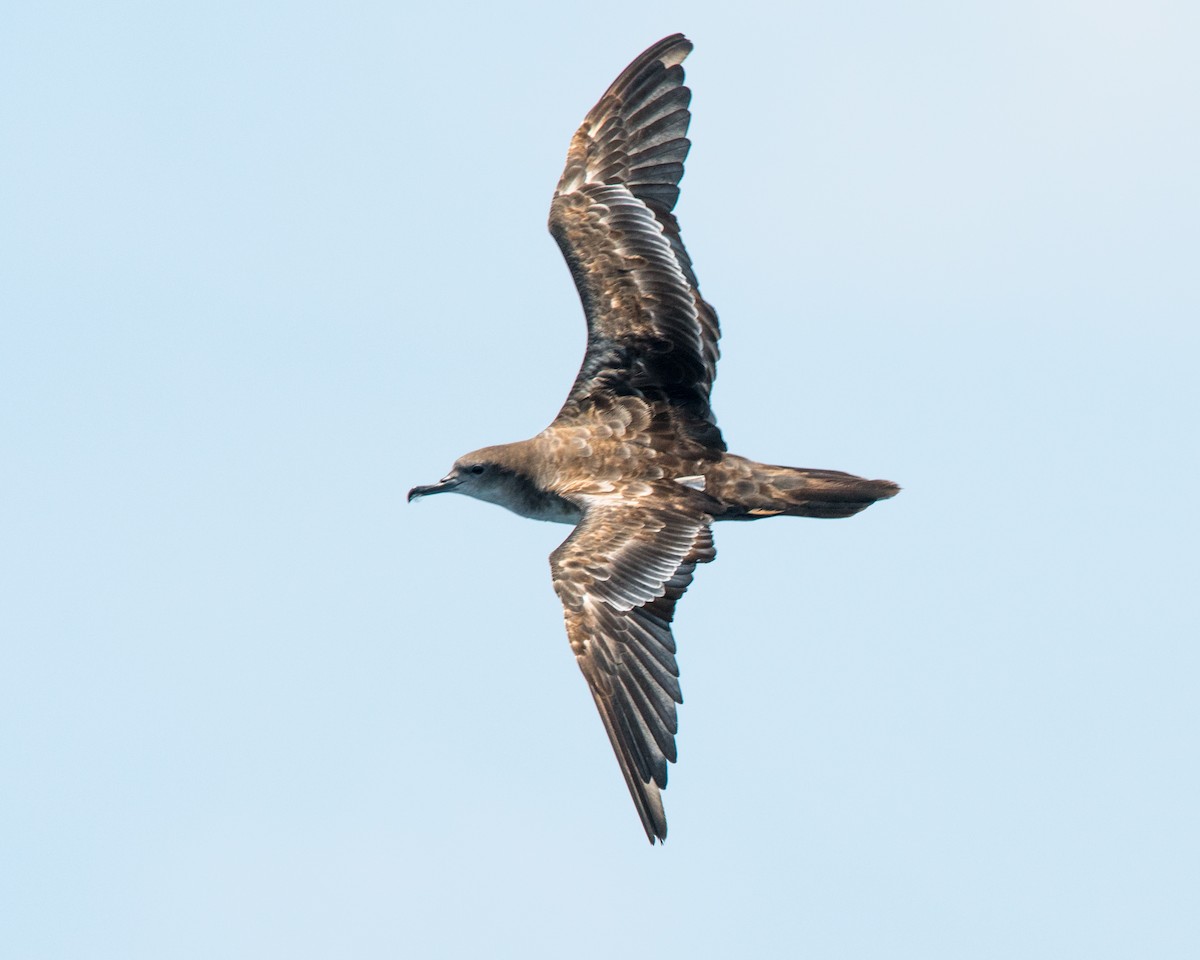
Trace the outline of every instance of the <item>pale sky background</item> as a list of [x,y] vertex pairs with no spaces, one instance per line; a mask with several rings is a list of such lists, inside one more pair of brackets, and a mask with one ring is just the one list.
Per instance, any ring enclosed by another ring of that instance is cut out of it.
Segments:
[[[1200,16],[1191,2],[614,3],[601,4],[143,3],[9,5],[0,34],[0,483],[0,954],[19,960],[408,957],[1193,958],[1200,955],[1200,666],[1197,594],[1200,260]],[[905,492],[849,521],[789,520],[717,527],[718,562],[701,568],[676,620],[685,699],[663,849],[648,846],[564,634],[545,559],[567,532],[459,497],[405,505],[407,487],[436,480],[463,451],[535,434],[556,413],[583,353],[583,324],[573,285],[543,222],[571,132],[608,83],[642,48],[677,29],[692,37],[693,146],[678,211],[702,286],[726,330],[714,402],[731,449],[761,459],[895,479]]]

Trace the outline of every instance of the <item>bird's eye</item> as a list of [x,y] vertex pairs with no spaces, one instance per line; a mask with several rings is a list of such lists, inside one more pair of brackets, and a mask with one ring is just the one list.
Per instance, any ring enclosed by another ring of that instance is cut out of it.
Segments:
[[479,464],[475,464],[470,467],[469,470],[470,473],[476,475],[480,475],[484,473],[486,469],[485,465]]

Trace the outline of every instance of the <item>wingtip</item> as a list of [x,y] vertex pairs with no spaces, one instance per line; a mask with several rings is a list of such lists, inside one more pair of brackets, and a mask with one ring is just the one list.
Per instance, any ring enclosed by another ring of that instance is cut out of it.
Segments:
[[655,47],[662,49],[661,59],[666,67],[674,66],[680,63],[694,50],[694,43],[682,33],[677,33],[664,38]]
[[[665,818],[649,819],[643,817],[643,826],[648,840],[651,846],[660,845],[665,845],[665,841],[667,836],[667,826]],[[643,812],[639,807],[639,813]]]
[[607,93],[612,94],[624,89],[637,76],[647,69],[650,64],[657,61],[669,69],[680,65],[694,49],[694,44],[683,33],[676,33],[668,36],[649,46],[637,57],[633,60],[610,86]]

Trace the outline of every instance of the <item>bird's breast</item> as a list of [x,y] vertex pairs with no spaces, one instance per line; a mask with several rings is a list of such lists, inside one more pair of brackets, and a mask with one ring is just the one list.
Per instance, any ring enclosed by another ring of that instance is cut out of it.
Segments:
[[551,522],[574,524],[579,522],[581,511],[574,503],[536,483],[531,476],[510,472],[493,484],[482,499],[487,499],[523,517]]

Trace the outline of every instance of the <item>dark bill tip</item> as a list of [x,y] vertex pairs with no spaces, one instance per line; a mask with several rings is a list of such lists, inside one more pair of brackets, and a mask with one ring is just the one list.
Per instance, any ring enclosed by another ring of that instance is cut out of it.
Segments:
[[407,501],[411,503],[415,499],[428,495],[450,491],[461,482],[458,478],[452,475],[445,478],[435,484],[415,486],[407,493]]

